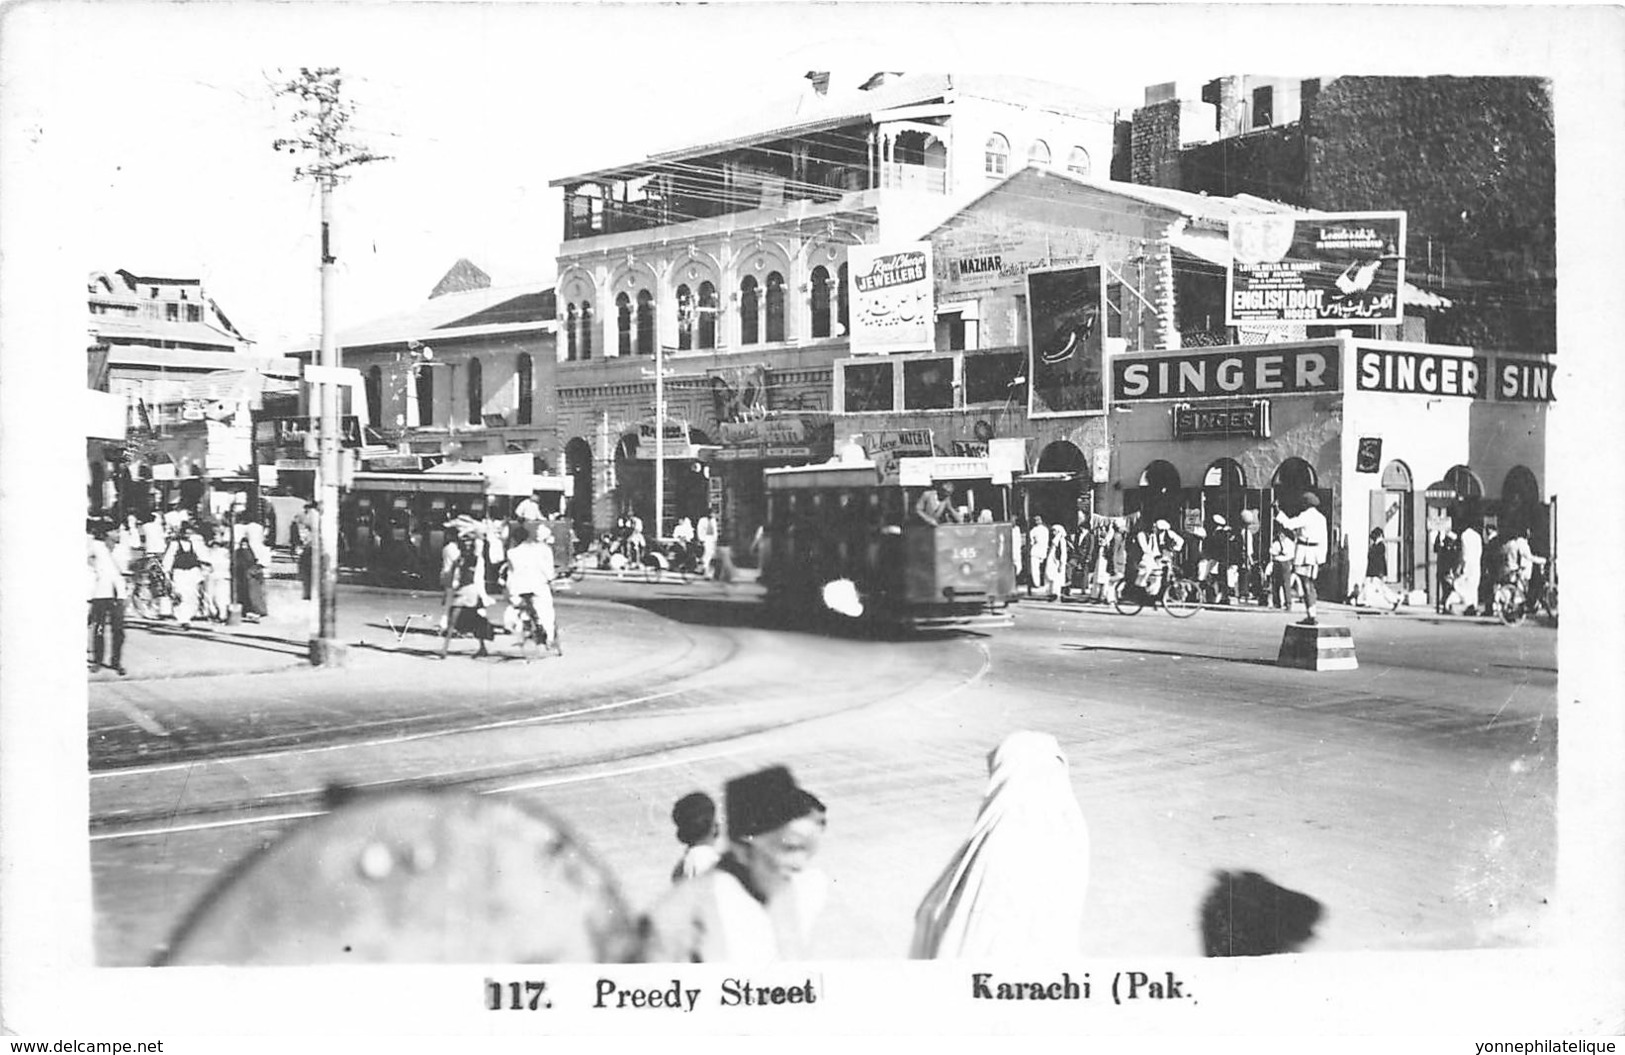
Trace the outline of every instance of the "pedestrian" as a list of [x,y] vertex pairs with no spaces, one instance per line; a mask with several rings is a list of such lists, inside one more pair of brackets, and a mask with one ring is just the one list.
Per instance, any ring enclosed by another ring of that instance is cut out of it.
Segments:
[[718,570],[715,566],[717,555],[718,532],[715,518],[708,511],[697,520],[695,527],[696,538],[701,548],[700,557],[702,573],[705,578],[717,577]]
[[1278,525],[1273,533],[1270,545],[1270,596],[1272,607],[1290,612],[1292,608],[1293,585],[1292,572],[1295,542],[1291,533]]
[[[1462,615],[1477,615],[1479,608],[1479,591],[1482,575],[1484,544],[1482,535],[1471,521],[1466,521],[1459,535],[1460,547],[1459,570],[1455,579],[1454,592],[1463,607]],[[1448,603],[1446,608],[1455,607]]]
[[167,546],[168,536],[162,514],[155,509],[150,518],[142,527],[142,547],[145,555],[156,558],[161,557]]
[[1066,757],[1053,735],[1020,730],[1007,736],[988,757],[989,777],[984,799],[970,834],[924,898],[917,911],[911,958],[920,959],[1019,957],[1062,961],[1077,956],[1090,870],[1090,838],[1084,817],[1073,792]]
[[188,526],[184,526],[170,542],[163,556],[163,568],[169,579],[174,597],[174,616],[183,630],[190,630],[192,621],[198,614],[206,572],[206,553],[204,541]]
[[816,855],[827,824],[825,804],[797,784],[788,768],[775,766],[729,781],[723,790],[728,846],[714,869],[679,884],[647,915],[644,962],[742,962],[755,964],[811,958],[815,926],[828,894],[829,879],[809,864]]
[[101,668],[105,657],[108,661],[105,665],[123,676],[126,672],[121,659],[125,638],[125,617],[124,608],[129,591],[126,579],[127,566],[121,564],[116,549],[108,544],[116,535],[116,529],[107,532],[106,537],[98,537],[104,526],[94,522],[87,526],[87,564],[89,580],[87,624],[91,635],[92,670]]
[[1384,528],[1372,528],[1369,538],[1365,577],[1356,595],[1356,603],[1366,607],[1385,608],[1396,612],[1403,602],[1403,595],[1390,589],[1387,584],[1387,546]]
[[499,585],[498,579],[506,563],[508,525],[506,521],[495,518],[489,509],[481,524],[481,532],[485,547],[484,554],[487,577],[487,590],[494,593]]
[[242,608],[244,620],[256,622],[269,614],[265,596],[264,579],[272,559],[265,526],[256,519],[251,519],[239,526],[239,538],[234,564],[238,600]]
[[1049,544],[1044,565],[1044,572],[1047,592],[1052,601],[1059,602],[1063,600],[1067,589],[1068,579],[1070,545],[1066,531],[1059,522],[1050,527]]
[[1288,517],[1284,510],[1277,513],[1277,522],[1292,533],[1295,540],[1293,560],[1293,580],[1304,600],[1306,615],[1300,625],[1317,626],[1315,579],[1326,559],[1329,539],[1326,519],[1319,509],[1320,499],[1312,492],[1304,492],[1298,502],[1299,512]]
[[473,633],[479,643],[475,658],[488,655],[487,643],[493,635],[483,610],[492,601],[485,588],[484,561],[477,532],[470,531],[459,537],[457,557],[441,581],[445,591],[445,613],[441,657],[445,659],[452,635],[461,632]]
[[232,557],[229,528],[219,524],[207,535],[208,543],[205,552],[205,564],[203,594],[203,611],[206,618],[216,622],[226,622],[231,605],[232,579]]
[[681,797],[673,806],[672,815],[678,841],[686,847],[672,873],[672,883],[678,883],[705,873],[717,865],[721,859],[721,855],[714,845],[721,831],[717,825],[715,800],[709,795],[699,790]]
[[315,545],[319,524],[318,505],[313,500],[306,503],[303,511],[290,526],[290,540],[295,553],[303,590],[303,599],[310,600],[313,592]]
[[1446,526],[1438,535],[1433,545],[1436,571],[1435,608],[1438,615],[1448,612],[1449,600],[1454,591],[1455,579],[1460,569],[1460,539],[1451,527]]
[[556,565],[552,548],[552,535],[544,522],[537,521],[529,526],[518,524],[513,525],[513,545],[508,550],[502,574],[509,603],[529,612],[553,655],[562,655],[555,607],[551,584],[556,575]]
[[1220,871],[1215,874],[1215,883],[1201,905],[1200,918],[1205,956],[1210,957],[1253,956],[1298,952],[1314,938],[1314,927],[1323,915],[1322,905],[1311,896],[1279,886],[1258,873]]
[[1049,530],[1042,516],[1035,514],[1032,518],[1027,540],[1029,579],[1028,577],[1028,595],[1031,596],[1034,589],[1042,589],[1047,581],[1044,577],[1044,570],[1048,557],[1050,538]]
[[1026,562],[1023,557],[1026,543],[1026,528],[1021,518],[1014,518],[1011,523],[1011,557],[1014,568],[1016,581],[1018,585],[1026,578],[1025,574]]
[[514,512],[517,519],[526,524],[541,521],[543,516],[535,494],[525,495],[523,500],[519,502]]

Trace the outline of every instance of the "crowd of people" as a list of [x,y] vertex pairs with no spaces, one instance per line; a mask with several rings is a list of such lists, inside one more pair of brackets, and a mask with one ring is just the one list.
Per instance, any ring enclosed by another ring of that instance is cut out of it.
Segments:
[[528,499],[515,506],[515,519],[482,518],[457,513],[446,525],[448,538],[442,550],[439,582],[444,592],[440,657],[445,658],[454,635],[469,635],[476,641],[475,657],[487,656],[496,630],[492,620],[495,594],[504,593],[508,604],[501,626],[510,633],[531,634],[554,655],[563,655],[552,585],[560,573],[553,547],[556,533],[573,541],[569,526],[561,518],[544,518],[536,502]]
[[143,520],[132,512],[121,521],[101,516],[86,519],[88,594],[89,663],[92,670],[106,667],[122,675],[126,616],[132,601],[143,605],[137,614],[144,618],[173,619],[182,630],[190,631],[196,622],[228,622],[235,607],[245,621],[256,622],[269,615],[263,583],[273,559],[263,519],[252,515],[223,519],[203,506],[192,510],[176,502]]
[[1513,587],[1516,603],[1527,603],[1550,576],[1550,560],[1535,554],[1529,542],[1527,530],[1517,525],[1503,531],[1484,525],[1475,518],[1459,517],[1434,534],[1432,541],[1437,579],[1435,609],[1438,614],[1458,614],[1471,616],[1488,613],[1492,608],[1495,589],[1499,584]]

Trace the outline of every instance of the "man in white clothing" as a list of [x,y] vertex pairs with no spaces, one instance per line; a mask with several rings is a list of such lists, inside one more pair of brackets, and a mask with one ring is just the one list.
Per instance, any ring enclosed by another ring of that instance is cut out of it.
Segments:
[[1277,522],[1284,528],[1292,532],[1296,540],[1293,562],[1293,578],[1305,602],[1306,617],[1301,624],[1312,626],[1317,625],[1315,580],[1327,556],[1329,540],[1328,524],[1319,509],[1320,500],[1313,492],[1306,492],[1301,496],[1299,511],[1290,517],[1283,511],[1277,513]]
[[551,586],[556,570],[551,544],[551,536],[545,526],[538,522],[531,525],[513,525],[512,544],[507,551],[505,588],[511,603],[528,609],[543,633],[553,655],[562,655]]

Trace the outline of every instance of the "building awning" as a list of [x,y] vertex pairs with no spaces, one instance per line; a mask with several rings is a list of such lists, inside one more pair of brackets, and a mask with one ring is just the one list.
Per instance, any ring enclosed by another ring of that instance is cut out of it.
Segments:
[[[1232,258],[1227,234],[1208,230],[1185,228],[1169,239],[1170,247],[1175,254],[1226,269],[1231,266]],[[1407,280],[1404,284],[1403,303],[1407,306],[1443,311],[1454,306],[1449,298],[1418,286]]]

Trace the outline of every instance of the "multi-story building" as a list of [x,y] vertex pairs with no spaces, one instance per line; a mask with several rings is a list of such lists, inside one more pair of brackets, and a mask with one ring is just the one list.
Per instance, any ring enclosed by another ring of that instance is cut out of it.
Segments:
[[[850,352],[847,253],[851,247],[911,238],[1021,169],[1088,175],[1111,154],[1115,115],[1074,89],[1019,78],[882,73],[845,90],[814,72],[803,95],[698,142],[622,165],[553,180],[565,193],[564,239],[558,253],[561,341],[559,416],[567,469],[575,479],[577,530],[584,533],[631,508],[654,524],[654,362],[659,357],[666,372],[666,507],[660,524],[714,507],[727,539],[749,539],[763,516],[762,469],[829,457],[834,445],[832,365]],[[945,343],[962,339],[967,325],[962,310],[938,317]]]
[[[493,287],[487,274],[463,259],[451,268],[422,304],[336,333],[341,366],[358,371],[362,387],[347,400],[344,440],[362,469],[373,463],[395,469],[420,470],[448,460],[476,461],[488,455],[530,453],[538,472],[554,471],[560,463],[554,396],[556,325],[553,288],[539,284]],[[313,423],[307,406],[305,413],[261,420],[257,441],[266,464],[275,464],[296,490],[310,485],[315,469]],[[301,361],[311,361],[318,351],[309,347],[294,354]]]
[[195,506],[208,491],[229,502],[229,491],[246,490],[253,476],[250,417],[269,393],[292,393],[298,365],[281,357],[260,355],[207,294],[200,279],[146,276],[118,270],[91,273],[87,284],[88,384],[123,405],[123,427],[103,426],[90,443],[87,452],[89,502],[91,510],[143,513],[153,505],[173,499]]

